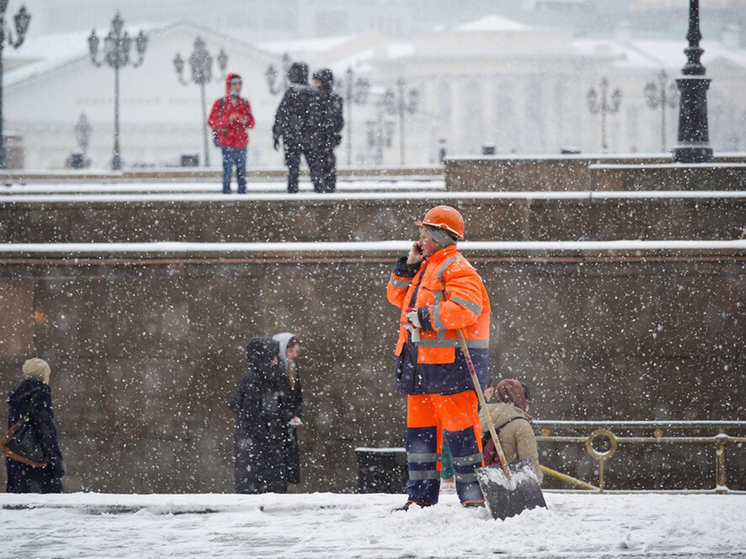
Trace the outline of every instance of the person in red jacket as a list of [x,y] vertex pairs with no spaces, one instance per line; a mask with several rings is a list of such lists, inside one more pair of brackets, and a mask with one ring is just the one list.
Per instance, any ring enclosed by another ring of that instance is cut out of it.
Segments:
[[223,193],[227,194],[231,192],[230,185],[233,165],[236,169],[239,195],[246,193],[246,156],[248,141],[248,135],[247,130],[256,126],[249,101],[241,96],[242,80],[241,76],[235,73],[229,73],[226,79],[226,96],[217,100],[213,105],[208,121],[208,126],[213,129],[216,136],[216,143],[222,148],[223,160]]

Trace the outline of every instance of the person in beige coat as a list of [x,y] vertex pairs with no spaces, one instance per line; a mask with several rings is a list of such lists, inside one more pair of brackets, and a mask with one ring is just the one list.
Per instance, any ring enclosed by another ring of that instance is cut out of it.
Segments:
[[510,462],[521,459],[530,459],[540,484],[543,478],[540,467],[537,444],[531,423],[532,419],[528,412],[529,407],[528,400],[529,395],[526,387],[520,381],[513,379],[504,379],[498,383],[497,387],[488,386],[485,390],[485,398],[488,402],[494,395],[497,403],[487,404],[487,410],[480,410],[480,418],[483,443],[485,466],[499,461],[487,424],[487,412],[492,419],[506,458]]

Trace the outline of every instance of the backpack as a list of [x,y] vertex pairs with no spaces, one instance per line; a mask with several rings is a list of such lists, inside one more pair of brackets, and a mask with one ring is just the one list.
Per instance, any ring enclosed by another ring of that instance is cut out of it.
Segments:
[[[211,135],[213,143],[216,147],[223,147],[219,143],[219,135],[220,131],[225,129],[217,130],[219,129],[211,129]],[[219,100],[219,118],[223,117],[222,116],[225,104],[225,96]],[[242,97],[241,100],[244,104],[248,112],[248,101]]]

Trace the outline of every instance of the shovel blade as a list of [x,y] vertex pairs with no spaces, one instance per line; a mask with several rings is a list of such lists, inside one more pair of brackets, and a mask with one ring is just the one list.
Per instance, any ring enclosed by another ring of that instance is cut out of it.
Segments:
[[529,460],[518,460],[508,465],[512,477],[508,480],[501,466],[496,464],[477,469],[476,474],[480,487],[494,519],[504,519],[521,514],[524,510],[529,510],[539,507],[546,508],[546,504],[538,481]]

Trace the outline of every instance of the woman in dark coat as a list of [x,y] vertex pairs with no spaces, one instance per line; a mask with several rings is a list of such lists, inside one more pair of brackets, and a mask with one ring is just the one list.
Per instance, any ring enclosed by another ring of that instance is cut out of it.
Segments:
[[285,447],[285,457],[287,469],[288,482],[295,484],[300,483],[300,458],[297,428],[302,425],[302,411],[303,403],[301,381],[298,371],[297,360],[300,355],[301,347],[299,338],[294,334],[287,332],[278,334],[273,337],[280,345],[280,359],[286,371],[285,379],[286,389],[285,407],[288,420],[288,428],[286,432]]
[[285,393],[284,369],[279,360],[279,343],[269,338],[255,336],[246,347],[247,370],[228,399],[228,407],[237,415],[235,439],[235,493],[285,493],[288,485],[284,454],[284,442],[288,424],[288,418],[284,403]]
[[40,444],[49,463],[45,468],[37,468],[6,457],[7,477],[7,493],[63,493],[61,478],[66,474],[55,425],[49,382],[51,373],[49,365],[41,359],[35,358],[26,361],[23,367],[24,379],[10,392],[7,400],[9,408],[8,426],[9,428],[19,421],[29,411]]

